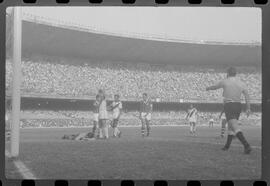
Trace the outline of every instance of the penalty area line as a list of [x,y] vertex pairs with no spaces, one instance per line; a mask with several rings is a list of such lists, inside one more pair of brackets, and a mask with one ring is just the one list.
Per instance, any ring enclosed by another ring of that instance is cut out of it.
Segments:
[[[21,175],[22,175],[23,179],[30,179],[34,180],[38,178],[30,171],[30,170],[22,161],[18,160],[14,160],[13,162],[15,166]],[[11,158],[11,155],[6,149],[5,154],[8,158]]]

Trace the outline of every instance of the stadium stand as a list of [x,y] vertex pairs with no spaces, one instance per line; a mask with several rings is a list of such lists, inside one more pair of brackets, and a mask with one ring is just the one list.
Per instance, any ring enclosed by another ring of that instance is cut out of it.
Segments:
[[[142,92],[148,92],[153,99],[159,98],[162,101],[174,101],[179,102],[180,99],[187,100],[197,100],[211,102],[220,101],[221,91],[206,92],[204,88],[225,77],[225,73],[219,68],[213,67],[209,67],[177,65],[158,65],[138,63],[139,64],[121,62],[117,63],[103,62],[99,63],[79,60],[80,65],[76,65],[79,59],[65,59],[53,57],[33,57],[23,59],[22,64],[22,71],[23,77],[21,90],[23,94],[32,94],[57,96],[82,97],[93,97],[99,88],[105,89],[109,97],[116,93],[120,94],[123,100],[139,100]],[[260,102],[261,96],[261,75],[260,70],[255,67],[245,68],[247,67],[239,67],[239,77],[246,82],[251,98]],[[12,78],[12,67],[11,60],[8,59],[6,65],[6,90],[10,89]]]

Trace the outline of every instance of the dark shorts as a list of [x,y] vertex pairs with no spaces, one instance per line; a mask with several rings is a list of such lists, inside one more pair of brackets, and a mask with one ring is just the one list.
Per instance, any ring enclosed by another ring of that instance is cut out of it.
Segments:
[[234,119],[238,120],[240,116],[240,114],[242,110],[242,106],[240,102],[232,102],[228,103],[225,103],[224,105],[224,109],[227,122],[228,121],[232,119]]
[[115,128],[117,127],[119,119],[113,119],[112,123],[112,127]]

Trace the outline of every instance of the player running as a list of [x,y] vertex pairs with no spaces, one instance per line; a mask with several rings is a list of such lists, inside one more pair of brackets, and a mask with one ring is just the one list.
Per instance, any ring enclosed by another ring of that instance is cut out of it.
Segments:
[[227,141],[225,145],[222,149],[223,150],[228,150],[231,144],[233,137],[232,133],[229,133],[229,131],[233,132],[242,144],[243,144],[244,148],[244,152],[245,154],[249,154],[251,152],[251,148],[249,144],[246,140],[242,132],[239,127],[239,118],[241,111],[241,95],[244,94],[246,103],[246,113],[248,117],[250,113],[250,100],[247,88],[244,84],[240,79],[236,77],[236,70],[234,67],[230,67],[227,71],[227,78],[219,82],[215,85],[206,88],[207,92],[209,90],[214,90],[222,88],[223,89],[224,105],[224,110],[228,124],[228,134]]
[[190,134],[195,135],[196,131],[197,115],[198,114],[197,109],[192,105],[194,104],[191,104],[187,114],[186,117],[186,121],[187,119],[190,125]]
[[145,137],[145,127],[147,130],[146,136],[148,137],[150,134],[150,127],[151,115],[152,109],[153,107],[151,102],[147,94],[145,93],[143,93],[143,99],[140,104],[140,119],[142,124],[141,131],[142,137]]
[[110,107],[113,112],[113,119],[112,123],[113,133],[113,137],[121,137],[121,132],[118,128],[118,124],[122,111],[122,102],[120,101],[120,97],[117,93],[115,96],[114,94],[114,100],[110,106]]

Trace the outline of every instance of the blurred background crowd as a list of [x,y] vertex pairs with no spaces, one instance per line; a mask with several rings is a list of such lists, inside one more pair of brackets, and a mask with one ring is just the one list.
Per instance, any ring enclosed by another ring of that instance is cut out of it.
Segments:
[[[21,89],[23,94],[32,94],[56,96],[87,97],[93,97],[100,88],[104,89],[110,98],[116,93],[120,94],[123,100],[136,100],[141,99],[142,92],[147,92],[152,98],[162,101],[195,100],[208,101],[216,101],[221,100],[221,91],[216,91],[206,92],[204,88],[226,77],[225,69],[209,67],[169,65],[154,65],[139,63],[135,64],[131,63],[114,63],[108,62],[94,63],[87,61],[75,59],[65,59],[54,57],[35,56],[30,58],[24,58],[22,62],[22,84]],[[252,100],[261,100],[261,71],[254,67],[242,67],[238,68],[239,76],[247,85]],[[6,62],[6,90],[10,90],[12,79],[12,64],[9,58]]]

